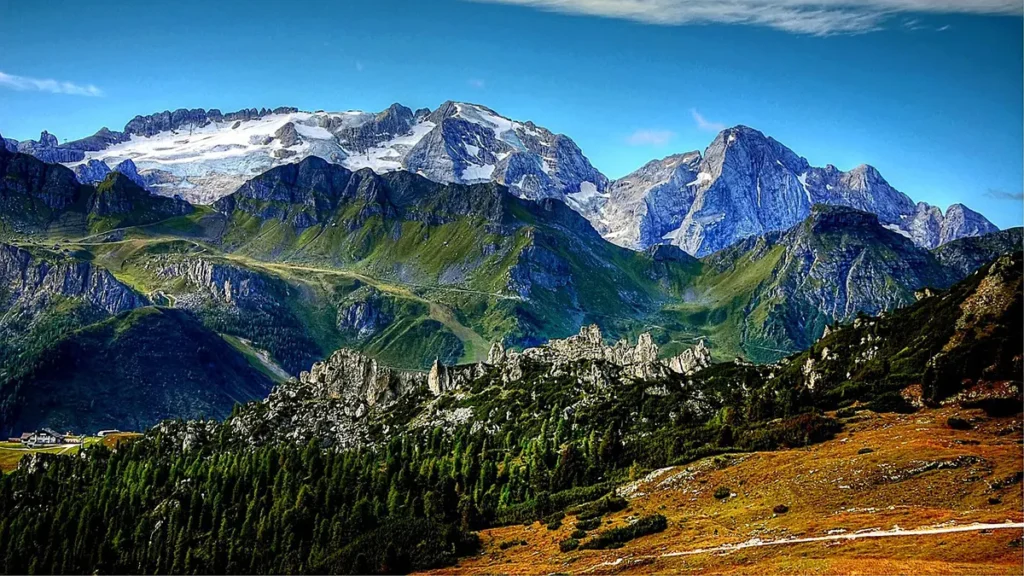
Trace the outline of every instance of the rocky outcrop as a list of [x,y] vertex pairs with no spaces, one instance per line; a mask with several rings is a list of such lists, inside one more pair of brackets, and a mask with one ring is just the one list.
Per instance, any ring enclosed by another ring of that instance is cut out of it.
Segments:
[[194,209],[189,203],[177,198],[169,198],[152,195],[133,181],[126,175],[114,170],[96,188],[96,192],[89,203],[89,213],[98,216],[115,216],[121,218],[121,226],[143,224],[191,213]]
[[357,126],[348,127],[341,130],[337,133],[338,140],[349,149],[362,152],[379,145],[395,137],[407,134],[411,129],[415,121],[414,113],[408,108],[396,103],[385,110],[376,114],[369,120]]
[[448,367],[442,364],[436,358],[427,378],[427,386],[429,391],[436,396],[469,386],[475,379],[485,376],[486,370],[483,364],[478,364]]
[[641,334],[635,346],[631,346],[627,341],[621,340],[610,346],[604,344],[602,335],[597,325],[583,326],[577,335],[562,340],[552,340],[545,345],[526,349],[520,352],[505,349],[500,343],[493,345],[488,355],[487,363],[497,369],[505,383],[515,382],[522,378],[524,362],[544,366],[548,375],[570,374],[594,384],[605,385],[615,380],[648,380],[666,377],[672,373],[690,375],[712,364],[710,352],[701,340],[696,346],[668,359],[659,359],[659,350],[649,333]]
[[91,159],[84,164],[80,164],[73,169],[78,181],[84,184],[92,184],[103,181],[111,171],[109,167],[105,162],[99,160]]
[[77,162],[83,160],[85,156],[82,151],[60,145],[57,138],[53,135],[43,130],[38,141],[28,140],[19,142],[17,146],[17,151],[22,153],[29,154],[47,163],[66,163]]
[[125,159],[117,164],[112,170],[125,176],[141,188],[148,190],[146,179],[141,175],[139,174],[136,164],[130,159]]
[[287,148],[300,144],[301,140],[297,131],[294,123],[288,122],[276,131],[274,135],[282,147]]
[[178,305],[188,308],[202,304],[203,300],[211,299],[216,302],[245,306],[249,306],[266,303],[270,298],[264,276],[245,268],[211,261],[205,258],[173,259],[163,264],[155,263],[155,271],[158,276],[167,279],[181,279],[198,289],[195,293],[178,296],[181,300]]
[[[658,349],[649,334],[642,334],[635,347],[621,341],[612,346],[605,346],[597,326],[587,326],[576,336],[519,352],[507,350],[501,343],[494,343],[485,363],[447,366],[436,360],[428,373],[399,370],[385,366],[358,352],[342,348],[295,379],[277,386],[258,410],[247,410],[229,423],[236,432],[253,442],[272,440],[305,441],[315,436],[328,445],[353,446],[367,441],[371,417],[386,418],[389,409],[406,400],[417,402],[450,394],[465,395],[478,380],[490,378],[484,384],[514,384],[524,378],[524,368],[535,378],[576,378],[581,385],[607,388],[614,383],[662,378],[675,374],[689,375],[710,364],[710,354],[703,344],[665,361],[658,358]],[[453,414],[440,409],[438,423],[468,422],[471,411],[462,408]],[[434,426],[426,421],[414,426]]]
[[90,263],[47,252],[42,256],[37,256],[27,250],[12,245],[0,244],[0,293],[4,294],[3,308],[10,309],[15,306],[30,310],[41,308],[55,296],[81,299],[111,315],[147,305],[148,300],[120,282],[108,271]]
[[350,297],[338,307],[337,318],[337,328],[345,333],[354,335],[357,340],[364,341],[374,336],[393,322],[394,316],[387,306],[384,298],[377,289],[365,287],[361,292]]

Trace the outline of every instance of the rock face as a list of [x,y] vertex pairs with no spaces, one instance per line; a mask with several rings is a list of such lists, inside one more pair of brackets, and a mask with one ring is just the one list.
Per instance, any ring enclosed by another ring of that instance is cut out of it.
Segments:
[[125,176],[141,188],[148,190],[147,183],[144,177],[139,174],[137,167],[131,159],[126,159],[117,164],[112,170]]
[[675,357],[664,360],[659,359],[659,351],[649,333],[641,334],[636,345],[632,347],[623,339],[610,346],[605,345],[599,328],[596,324],[582,327],[578,335],[559,340],[551,340],[547,345],[525,349],[521,353],[505,349],[500,343],[493,345],[489,353],[487,363],[500,371],[504,382],[514,382],[522,378],[524,361],[547,367],[548,376],[567,372],[596,384],[606,383],[616,379],[645,380],[664,377],[672,373],[689,375],[711,365],[711,354],[703,342]]
[[110,169],[105,162],[98,160],[92,159],[84,164],[77,165],[74,170],[78,181],[84,184],[92,184],[103,181],[110,172]]
[[248,269],[220,263],[216,263],[204,258],[190,258],[169,262],[155,270],[158,276],[168,279],[179,278],[199,289],[199,293],[182,299],[177,305],[186,308],[192,307],[200,302],[192,302],[196,299],[210,298],[217,302],[247,306],[266,303],[269,299],[264,277]]
[[44,258],[37,257],[27,250],[6,244],[0,244],[0,286],[4,295],[3,307],[8,310],[16,306],[22,309],[33,310],[42,307],[54,297],[80,298],[111,315],[147,305],[146,299],[115,279],[108,271],[95,267],[88,262],[73,259],[50,253]]
[[939,209],[923,203],[914,204],[909,197],[891,187],[872,166],[862,165],[846,173],[831,165],[817,169],[777,141],[753,129],[741,125],[721,132],[702,155],[694,152],[650,163],[610,185],[608,198],[586,215],[609,241],[639,250],[656,243],[672,243],[699,257],[733,245],[741,239],[789,228],[805,218],[814,204],[845,206],[876,214],[884,225],[909,237],[918,245],[929,249],[955,239],[995,231],[995,227],[983,217],[956,204],[950,207],[945,217]]

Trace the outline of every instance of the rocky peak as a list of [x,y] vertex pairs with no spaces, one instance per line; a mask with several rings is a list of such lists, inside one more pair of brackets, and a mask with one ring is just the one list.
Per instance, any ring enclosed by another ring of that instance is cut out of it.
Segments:
[[104,180],[110,172],[110,169],[105,162],[94,159],[89,159],[86,163],[76,166],[74,171],[78,181],[84,184],[92,184]]
[[979,236],[1000,231],[999,229],[980,214],[968,208],[962,204],[957,203],[952,205],[948,208],[941,225],[938,244],[941,245],[958,238]]
[[44,129],[41,133],[39,141],[39,145],[43,147],[49,148],[53,148],[59,146],[59,142],[56,136],[51,134]]

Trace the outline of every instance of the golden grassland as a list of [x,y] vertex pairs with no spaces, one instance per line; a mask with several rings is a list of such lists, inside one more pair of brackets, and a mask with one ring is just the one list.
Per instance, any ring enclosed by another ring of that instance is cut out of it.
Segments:
[[[1023,574],[1022,528],[773,545],[677,554],[740,544],[875,531],[927,529],[983,523],[1024,523],[1020,475],[1024,467],[1021,417],[989,418],[982,411],[945,408],[906,415],[857,412],[834,440],[802,449],[715,457],[684,466],[655,471],[619,489],[631,500],[628,509],[606,516],[601,531],[650,514],[663,514],[669,520],[666,531],[634,540],[615,550],[560,552],[558,544],[575,529],[575,517],[567,517],[558,530],[549,531],[544,525],[510,526],[482,531],[482,553],[436,573],[472,574],[629,573],[800,574]],[[953,415],[973,421],[973,430],[951,430],[946,421]],[[720,500],[713,495],[722,486],[732,495]],[[521,540],[527,543],[501,549],[500,544]],[[789,507],[785,514],[773,511],[779,504]]]

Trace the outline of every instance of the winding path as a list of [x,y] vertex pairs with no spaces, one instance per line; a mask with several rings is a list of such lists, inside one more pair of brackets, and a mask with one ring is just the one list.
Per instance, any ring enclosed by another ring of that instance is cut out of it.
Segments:
[[905,530],[897,528],[892,530],[835,534],[817,537],[811,537],[764,541],[754,538],[745,542],[709,548],[703,548],[686,551],[673,552],[662,554],[661,557],[674,557],[708,553],[733,551],[748,548],[818,542],[852,540],[868,538],[879,538],[932,535],[989,530],[1014,529],[1024,530],[1024,523],[1013,523],[983,524],[979,523],[969,525]]

